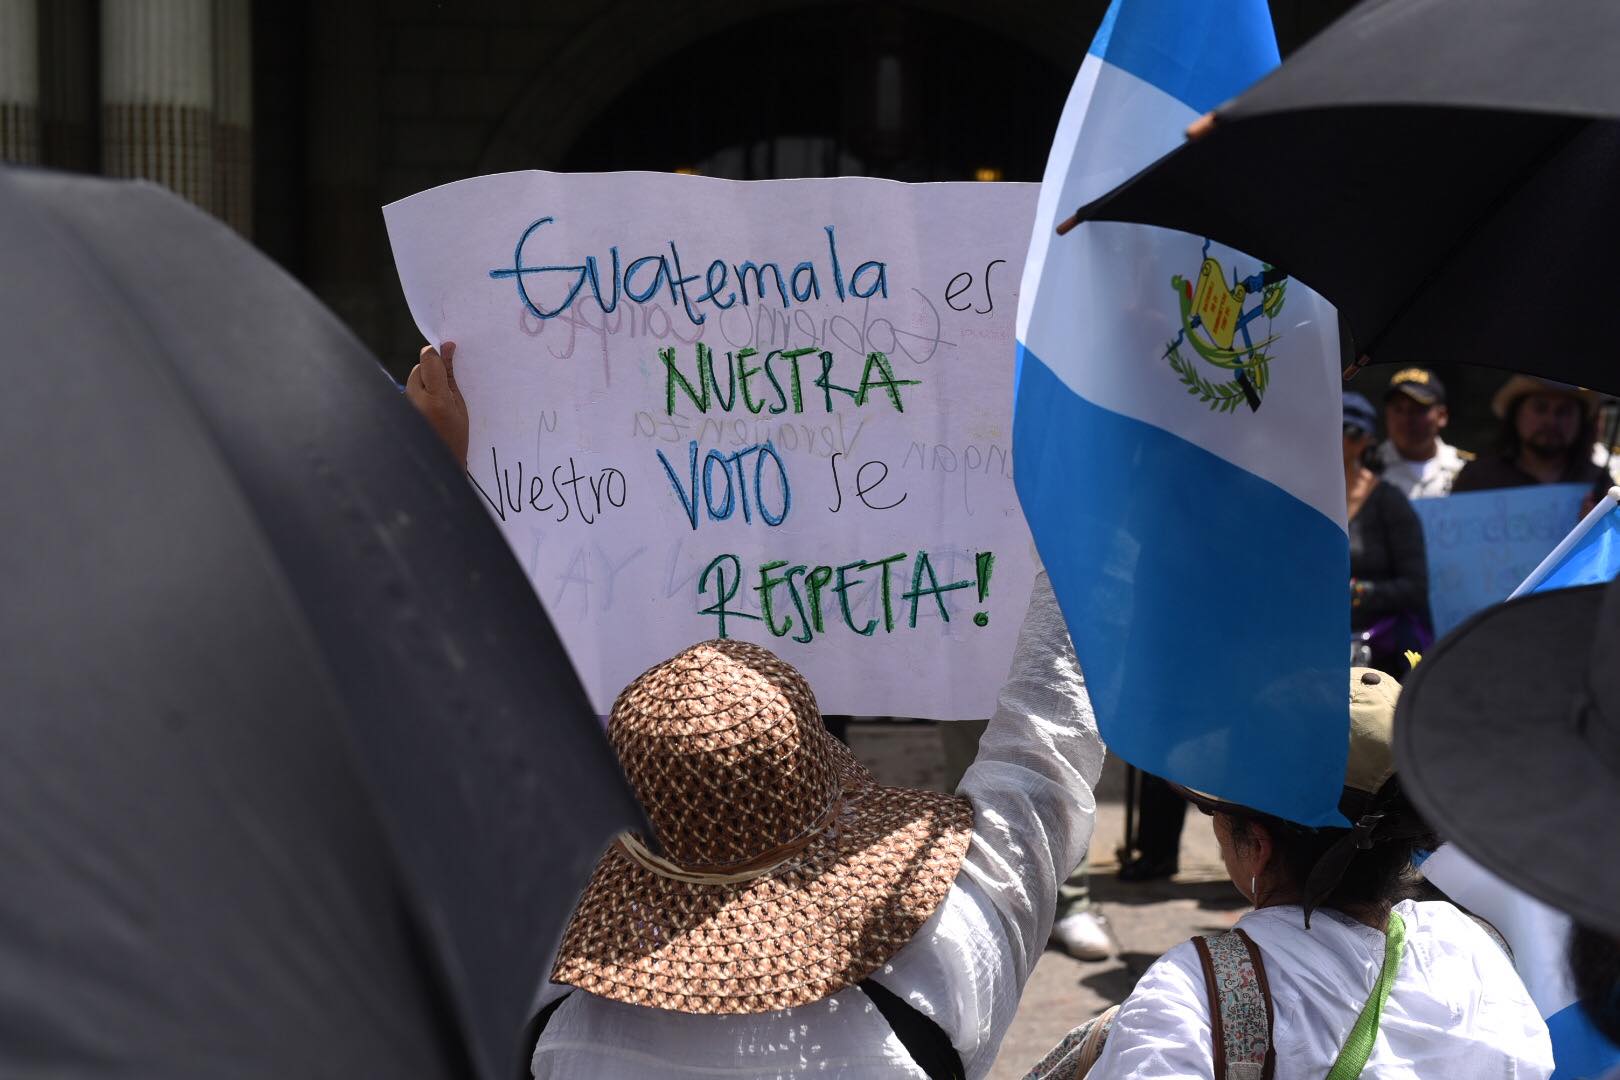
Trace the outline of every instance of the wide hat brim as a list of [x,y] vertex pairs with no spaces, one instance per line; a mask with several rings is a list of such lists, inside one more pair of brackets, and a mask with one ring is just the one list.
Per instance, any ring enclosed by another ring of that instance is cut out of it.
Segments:
[[882,787],[839,745],[835,746],[844,778],[842,805],[831,826],[818,833],[800,854],[761,878],[737,884],[691,884],[654,873],[616,844],[602,857],[566,931],[551,979],[620,1002],[697,1014],[747,1014],[791,1008],[822,999],[866,978],[909,942],[946,897],[971,841],[973,806],[966,798],[932,791]]
[[1492,412],[1499,419],[1503,419],[1519,399],[1534,394],[1551,394],[1571,397],[1579,401],[1587,412],[1595,410],[1598,400],[1596,395],[1583,388],[1526,375],[1515,372],[1493,395],[1491,403]]
[[1485,610],[1451,633],[1418,663],[1399,700],[1394,731],[1398,769],[1405,790],[1435,829],[1501,878],[1592,927],[1620,936],[1620,859],[1615,858],[1614,830],[1620,818],[1620,778],[1594,750],[1581,728],[1590,664],[1620,662],[1620,657],[1594,658],[1592,645],[1606,586],[1595,585],[1534,594]]

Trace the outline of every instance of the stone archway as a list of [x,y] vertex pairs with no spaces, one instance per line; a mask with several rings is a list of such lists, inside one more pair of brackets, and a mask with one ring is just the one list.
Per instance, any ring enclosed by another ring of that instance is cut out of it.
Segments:
[[[477,165],[480,173],[556,165],[588,125],[635,83],[641,73],[705,38],[750,21],[831,5],[828,0],[755,0],[747,6],[721,0],[689,0],[678,5],[648,0],[623,0],[604,6],[592,21],[569,36],[567,46],[546,65],[498,124]],[[973,24],[1020,45],[1066,72],[1076,69],[1106,5],[1105,0],[1076,4],[1047,0],[1021,5],[985,5],[975,0],[922,0],[904,5],[906,12],[936,14]]]

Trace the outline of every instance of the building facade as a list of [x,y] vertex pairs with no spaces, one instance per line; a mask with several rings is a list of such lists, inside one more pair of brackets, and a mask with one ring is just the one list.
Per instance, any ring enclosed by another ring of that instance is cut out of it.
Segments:
[[[0,0],[0,156],[9,161],[159,181],[230,224],[305,283],[344,318],[397,376],[409,368],[420,342],[406,312],[378,210],[384,203],[444,182],[510,168],[687,170],[742,179],[860,173],[903,180],[1038,180],[1063,100],[1107,4],[1102,0],[918,0],[852,3],[827,0],[529,2],[395,0]],[[1285,54],[1351,5],[1347,0],[1272,0],[1273,18]]]

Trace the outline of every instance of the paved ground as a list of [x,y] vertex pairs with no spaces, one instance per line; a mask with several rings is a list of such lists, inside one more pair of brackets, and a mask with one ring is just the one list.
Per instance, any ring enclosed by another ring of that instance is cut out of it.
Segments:
[[[1181,872],[1172,881],[1141,884],[1121,883],[1113,876],[1117,865],[1114,849],[1123,839],[1123,766],[1111,757],[1098,790],[1098,822],[1092,846],[1093,895],[1116,938],[1120,950],[1113,959],[1091,963],[1077,961],[1052,948],[1044,954],[1025,992],[1019,1013],[1003,1044],[990,1080],[1016,1080],[1070,1029],[1128,994],[1140,974],[1166,949],[1194,934],[1229,927],[1246,906],[1225,876],[1206,818],[1189,810],[1182,841]],[[944,765],[935,726],[928,723],[855,723],[850,730],[851,747],[884,783],[940,789],[943,785]]]

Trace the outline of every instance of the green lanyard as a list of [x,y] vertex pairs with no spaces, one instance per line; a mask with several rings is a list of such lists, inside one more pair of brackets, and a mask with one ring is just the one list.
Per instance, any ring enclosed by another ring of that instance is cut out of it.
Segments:
[[1325,1080],[1353,1080],[1360,1076],[1370,1057],[1377,1035],[1380,1016],[1394,983],[1404,947],[1405,924],[1398,914],[1391,912],[1388,922],[1384,963],[1374,988]]

